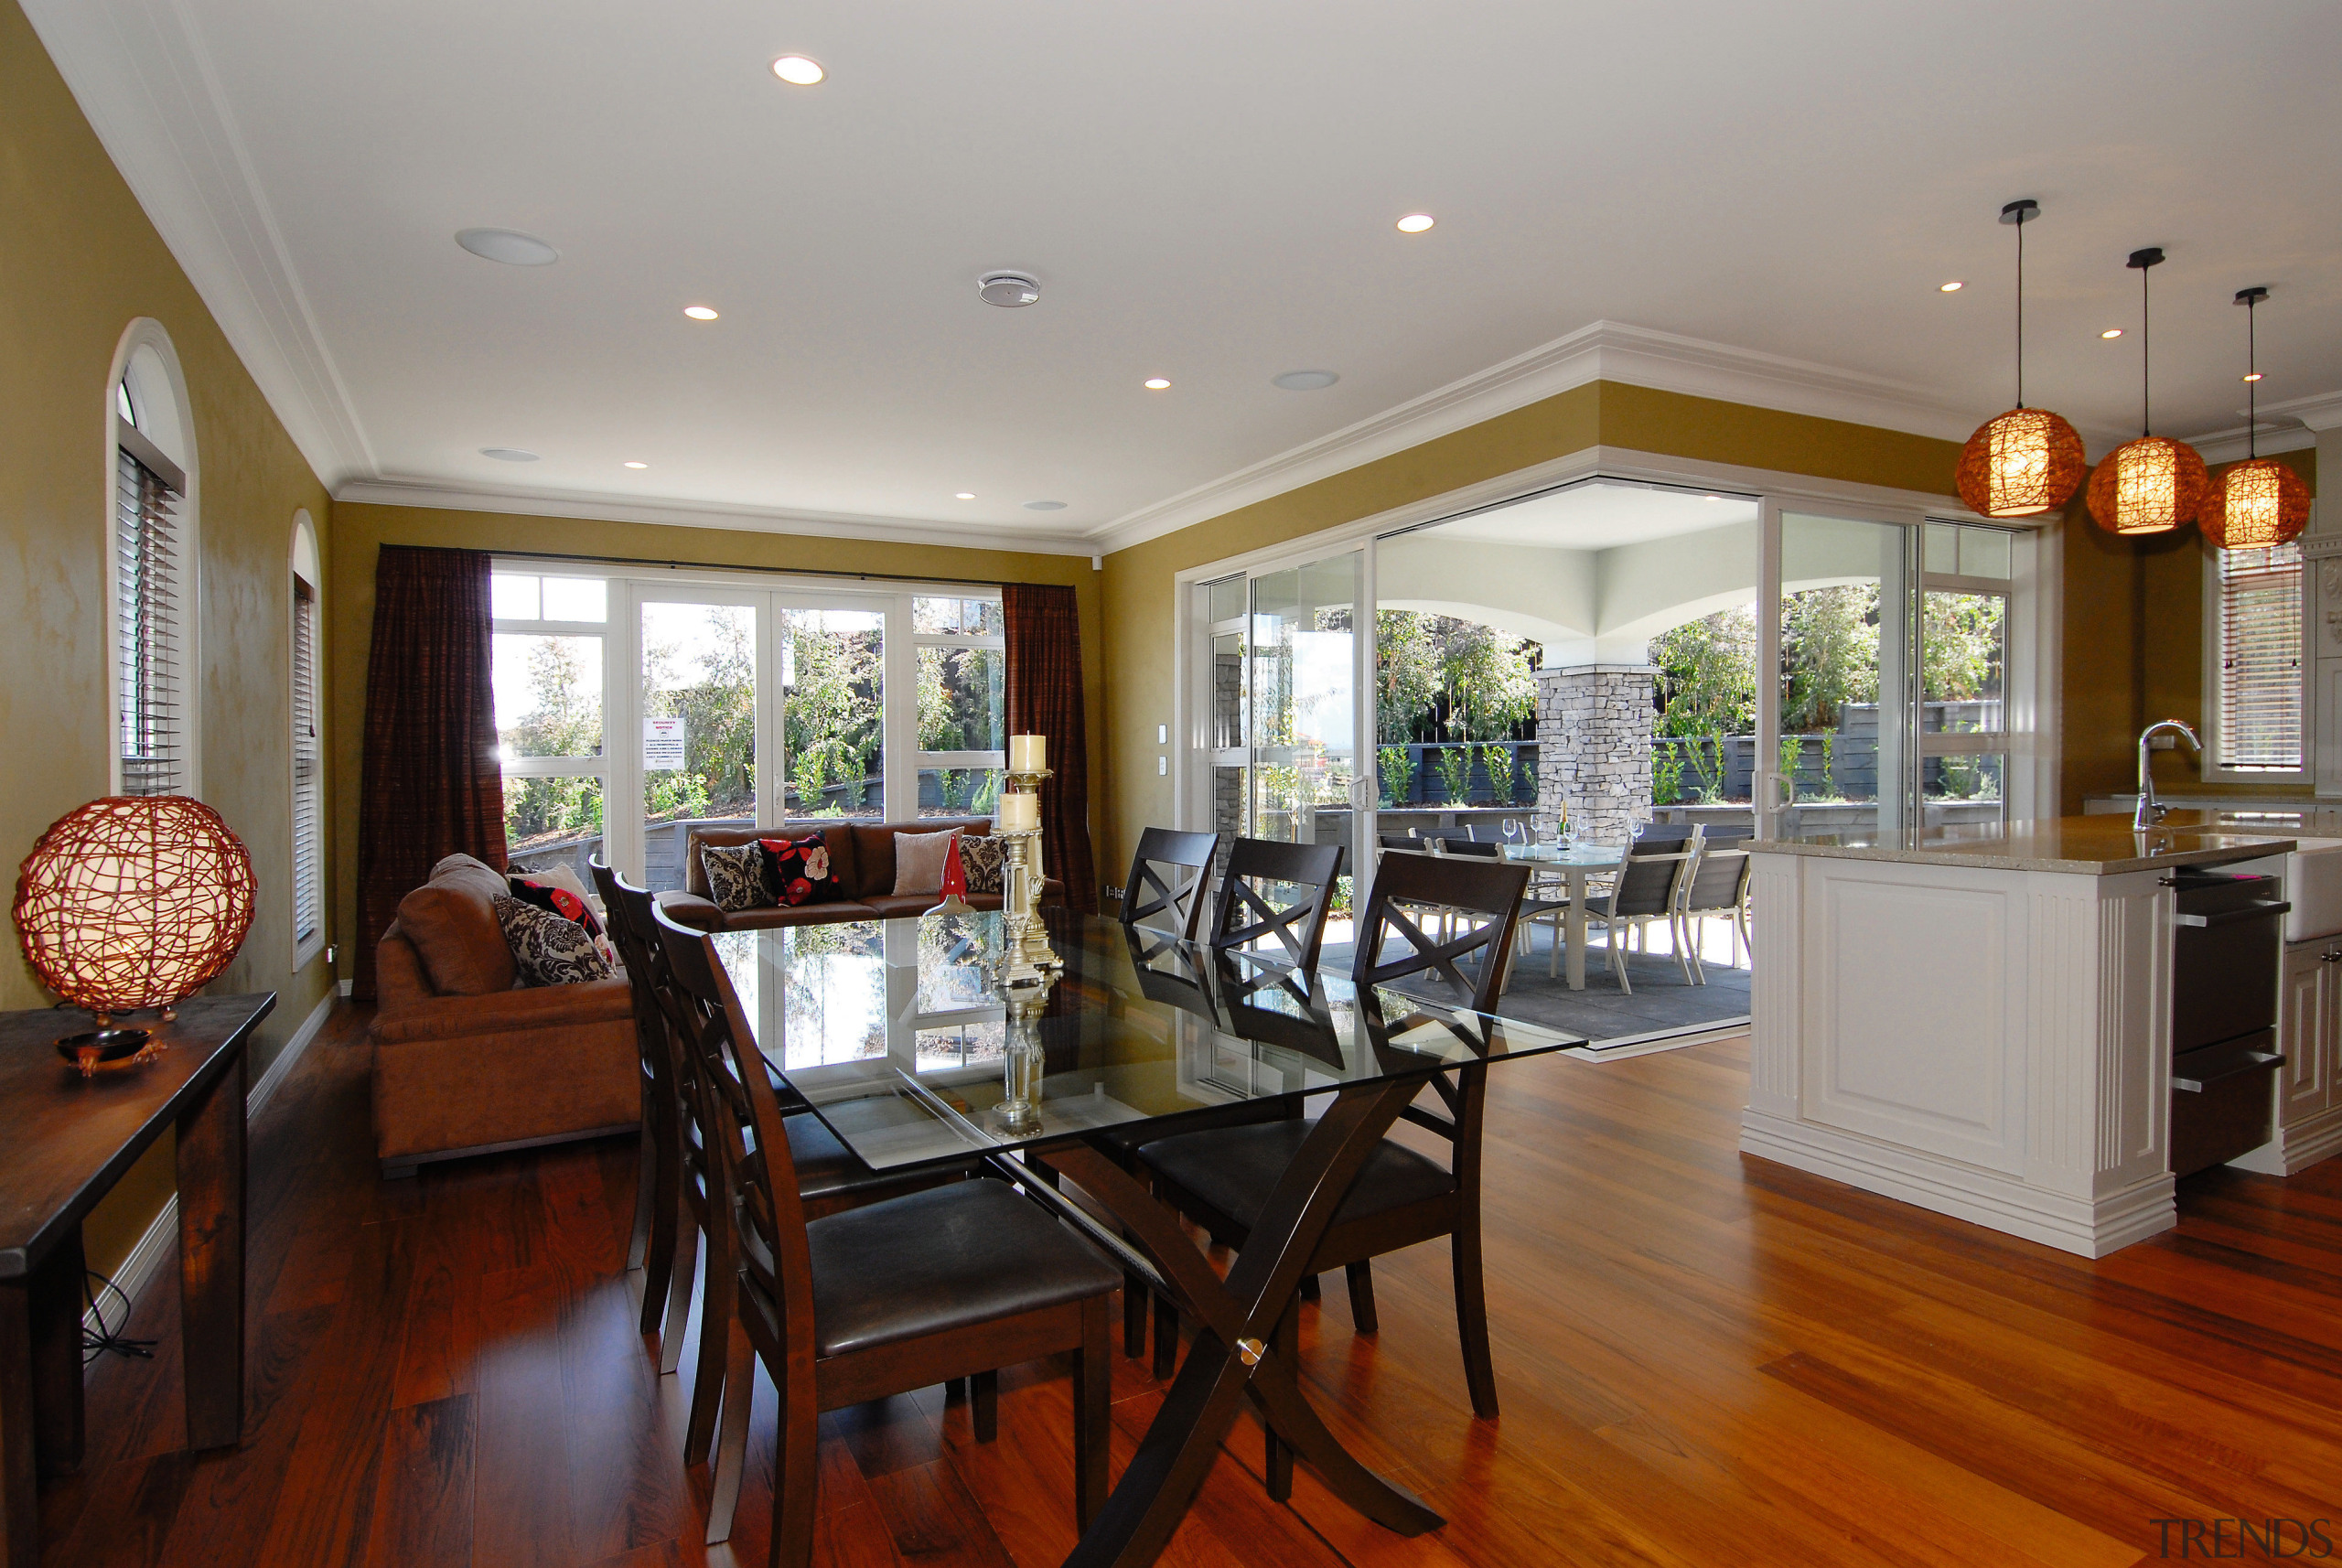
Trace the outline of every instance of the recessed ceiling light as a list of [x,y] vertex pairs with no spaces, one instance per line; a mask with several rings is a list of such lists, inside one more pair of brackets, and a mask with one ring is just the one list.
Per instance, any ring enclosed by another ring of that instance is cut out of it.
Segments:
[[785,55],[773,61],[772,70],[780,80],[790,84],[809,86],[820,83],[826,77],[823,68],[809,58],[798,55]]
[[1168,379],[1161,377],[1154,377],[1146,380],[1143,384],[1147,390],[1167,390],[1172,384]]
[[1427,214],[1417,213],[1405,216],[1397,220],[1396,227],[1402,232],[1417,233],[1428,231],[1434,226],[1434,219]]
[[1015,272],[999,272],[986,274],[978,280],[979,295],[987,303],[1006,308],[1023,307],[1037,302],[1040,296],[1039,285],[1030,275]]
[[1939,285],[1939,292],[1951,293],[1960,291],[1964,285],[1963,282],[1959,280],[1951,280]]
[[976,499],[974,492],[956,492],[955,499],[963,500]]
[[683,312],[687,317],[696,320],[710,321],[717,319],[719,316],[718,311],[713,307],[702,305],[696,305],[684,307]]
[[2111,339],[2121,338],[2123,334],[2123,329],[2117,328],[2104,330],[2100,334],[2102,339]]
[[628,460],[623,463],[623,467],[631,469],[646,469],[649,466],[646,462]]
[[1703,497],[1703,499],[1710,502],[1715,502],[1720,501],[1722,498],[1719,495],[1710,494]]
[[2256,382],[2261,379],[2261,374],[2256,371],[2245,375],[2240,380],[2245,382]]
[[494,228],[472,228],[458,231],[454,237],[460,247],[479,257],[506,264],[526,266],[543,266],[558,261],[559,252],[544,241],[519,231]]
[[503,462],[519,463],[535,462],[539,460],[539,455],[522,449],[501,447],[488,447],[479,449],[481,456]]
[[1052,511],[1065,509],[1067,504],[1059,500],[1048,499],[1040,499],[1024,503],[1026,510],[1040,511]]
[[1318,370],[1305,370],[1284,372],[1273,378],[1273,384],[1283,390],[1300,392],[1321,390],[1336,383],[1339,379],[1338,373]]

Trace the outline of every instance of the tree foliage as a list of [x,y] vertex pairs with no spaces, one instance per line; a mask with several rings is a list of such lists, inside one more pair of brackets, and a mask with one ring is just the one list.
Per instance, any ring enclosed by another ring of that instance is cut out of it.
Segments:
[[1517,733],[1534,720],[1537,646],[1529,640],[1476,621],[1409,611],[1378,610],[1377,711],[1379,737],[1385,742],[1486,741],[1530,737]]

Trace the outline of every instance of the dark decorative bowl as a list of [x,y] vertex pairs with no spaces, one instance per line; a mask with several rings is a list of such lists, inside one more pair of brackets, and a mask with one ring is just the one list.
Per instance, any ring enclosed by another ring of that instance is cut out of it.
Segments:
[[113,1028],[63,1037],[55,1042],[59,1053],[66,1061],[77,1066],[84,1078],[92,1076],[101,1064],[123,1062],[124,1058],[142,1060],[152,1055],[150,1031],[140,1029]]

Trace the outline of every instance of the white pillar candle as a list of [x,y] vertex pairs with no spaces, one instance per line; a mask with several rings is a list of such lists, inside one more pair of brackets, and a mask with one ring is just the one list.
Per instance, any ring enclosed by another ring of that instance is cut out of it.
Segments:
[[1005,832],[1030,831],[1039,827],[1038,800],[1036,794],[1019,791],[1002,794],[1000,798],[1000,820],[1002,831]]
[[1046,737],[1038,735],[1019,735],[1010,736],[1008,754],[1008,770],[1014,772],[1040,772],[1046,768]]

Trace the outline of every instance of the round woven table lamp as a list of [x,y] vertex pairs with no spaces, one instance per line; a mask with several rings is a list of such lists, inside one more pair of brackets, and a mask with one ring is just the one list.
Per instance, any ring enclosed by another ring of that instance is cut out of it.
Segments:
[[2291,467],[2272,459],[2256,459],[2234,465],[2206,488],[2197,518],[2206,539],[2217,547],[2228,549],[2261,548],[2290,542],[2304,531],[2313,501],[2305,483]]
[[2062,506],[2079,487],[2086,466],[2083,442],[2069,423],[2050,410],[2020,406],[1993,418],[1977,430],[1967,442],[1956,469],[1956,488],[1964,503],[1981,515],[1995,518],[2032,517]]
[[20,869],[13,912],[27,961],[50,991],[110,1024],[113,1014],[158,1007],[164,1015],[225,971],[250,929],[256,885],[248,852],[215,811],[192,799],[159,797],[105,797],[70,812],[44,832]]

